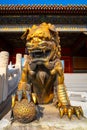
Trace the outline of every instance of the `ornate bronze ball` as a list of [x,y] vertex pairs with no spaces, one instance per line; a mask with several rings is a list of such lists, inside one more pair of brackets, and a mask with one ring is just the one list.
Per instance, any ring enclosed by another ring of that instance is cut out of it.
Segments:
[[19,103],[17,100],[13,109],[14,119],[15,119],[22,123],[26,123],[30,122],[34,120],[36,115],[36,108],[34,103],[32,102],[28,103],[28,100],[26,99],[22,99]]

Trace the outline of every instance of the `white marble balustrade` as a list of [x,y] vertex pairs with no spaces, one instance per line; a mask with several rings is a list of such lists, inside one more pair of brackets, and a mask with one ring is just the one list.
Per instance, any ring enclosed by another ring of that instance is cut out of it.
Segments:
[[19,69],[17,68],[13,68],[9,70],[8,71],[8,95],[11,94],[12,91],[17,87],[19,79],[19,74],[20,76]]
[[86,102],[87,100],[87,73],[65,73],[64,75],[65,79],[65,83],[68,93],[69,96],[71,100],[74,100]]
[[21,70],[22,66],[21,68],[22,63],[21,62],[22,56],[21,54],[17,54],[16,57],[16,64],[14,65],[11,64],[11,61],[9,65],[8,64],[9,57],[9,53],[5,51],[1,51],[3,52],[0,52],[0,62],[1,60],[0,67],[0,103],[1,103],[6,100],[9,94],[11,94],[11,92],[15,90],[17,87],[19,79],[20,80]]

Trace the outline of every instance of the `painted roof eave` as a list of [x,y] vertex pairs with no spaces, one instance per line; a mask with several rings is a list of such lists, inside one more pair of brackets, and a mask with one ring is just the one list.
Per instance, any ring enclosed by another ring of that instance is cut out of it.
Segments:
[[0,5],[0,14],[6,15],[11,14],[11,15],[16,14],[23,14],[21,15],[26,14],[68,14],[83,15],[87,15],[87,5],[69,5],[65,6],[63,5],[59,5],[53,4],[55,5]]

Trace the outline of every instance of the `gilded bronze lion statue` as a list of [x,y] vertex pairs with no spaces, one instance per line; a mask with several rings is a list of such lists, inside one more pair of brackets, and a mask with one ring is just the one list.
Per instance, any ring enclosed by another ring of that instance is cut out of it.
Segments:
[[[60,115],[61,118],[65,113],[71,120],[72,115],[75,114],[79,119],[81,114],[82,116],[83,114],[82,109],[81,107],[71,106],[67,93],[66,88],[64,82],[64,73],[61,61],[60,62],[61,52],[60,39],[59,34],[56,30],[55,26],[49,23],[50,24],[44,23],[43,23],[39,25],[34,25],[30,28],[26,30],[26,32],[22,35],[22,39],[26,38],[26,45],[28,52],[29,58],[25,64],[24,69],[23,67],[21,79],[18,85],[18,98],[17,100],[19,101],[26,97],[26,96],[23,95],[27,95],[27,98],[30,102],[29,94],[30,92],[29,87],[31,88],[31,92],[30,96],[33,92],[35,95],[34,99],[32,96],[31,97],[34,101],[36,103],[42,104],[46,104],[52,102],[53,100],[54,105],[58,106]],[[14,106],[14,101],[12,106]]]

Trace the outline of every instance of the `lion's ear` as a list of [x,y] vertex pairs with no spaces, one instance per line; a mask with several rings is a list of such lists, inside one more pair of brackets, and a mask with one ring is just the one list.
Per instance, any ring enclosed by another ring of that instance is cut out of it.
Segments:
[[49,30],[51,34],[54,38],[57,38],[59,36],[59,32],[55,29],[51,28]]
[[51,26],[49,29],[50,33],[55,36],[58,35],[58,32],[54,26]]
[[52,36],[55,40],[58,46],[60,44],[60,40],[59,33],[56,29],[57,28],[51,28],[49,29]]
[[21,37],[22,40],[26,38],[29,33],[29,29],[27,29]]

